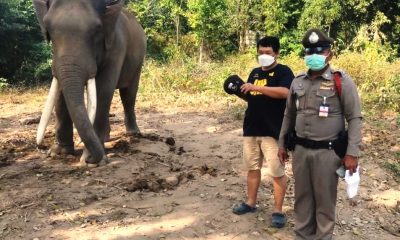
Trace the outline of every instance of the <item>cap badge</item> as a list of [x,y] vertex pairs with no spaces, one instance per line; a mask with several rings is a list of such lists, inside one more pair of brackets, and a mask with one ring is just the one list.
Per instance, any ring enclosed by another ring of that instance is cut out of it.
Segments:
[[319,38],[319,36],[314,32],[312,32],[309,37],[309,42],[313,44],[318,42]]

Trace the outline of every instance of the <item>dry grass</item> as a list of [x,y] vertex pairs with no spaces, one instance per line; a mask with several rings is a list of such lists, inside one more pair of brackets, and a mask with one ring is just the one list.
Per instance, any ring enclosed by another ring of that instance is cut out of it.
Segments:
[[38,87],[30,89],[19,89],[9,88],[4,91],[0,92],[0,117],[8,117],[12,116],[19,115],[26,112],[26,109],[30,109],[31,112],[41,111],[41,107],[44,104],[48,89],[45,87]]

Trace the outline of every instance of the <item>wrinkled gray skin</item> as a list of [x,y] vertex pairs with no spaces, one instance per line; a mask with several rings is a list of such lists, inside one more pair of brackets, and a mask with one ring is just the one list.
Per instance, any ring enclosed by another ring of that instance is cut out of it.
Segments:
[[[41,29],[53,46],[53,61],[52,70],[53,74],[58,80],[61,87],[61,95],[55,106],[56,116],[56,141],[51,150],[52,154],[69,154],[74,152],[73,133],[73,122],[90,155],[85,159],[85,163],[96,164],[106,159],[104,148],[104,140],[108,138],[110,129],[109,122],[109,112],[114,90],[118,87],[124,108],[126,129],[129,134],[139,133],[134,110],[141,69],[146,49],[146,43],[144,31],[137,21],[134,16],[122,10],[122,2],[109,0],[32,0],[35,8]],[[96,78],[97,104],[96,118],[92,127],[90,123],[84,101],[84,88],[89,78]]]

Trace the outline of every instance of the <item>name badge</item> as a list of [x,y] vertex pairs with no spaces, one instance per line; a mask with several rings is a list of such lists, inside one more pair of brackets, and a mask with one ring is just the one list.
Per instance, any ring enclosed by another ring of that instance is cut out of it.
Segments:
[[326,98],[324,95],[323,99],[323,103],[320,105],[319,110],[319,117],[328,117],[329,111],[329,106],[326,102]]
[[319,108],[319,117],[328,117],[329,110],[329,106],[327,105],[321,105]]

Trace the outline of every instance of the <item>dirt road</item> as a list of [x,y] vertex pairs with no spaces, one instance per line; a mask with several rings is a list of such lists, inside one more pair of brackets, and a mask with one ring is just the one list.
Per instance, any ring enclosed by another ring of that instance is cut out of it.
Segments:
[[[288,226],[280,230],[269,228],[273,200],[271,184],[267,176],[263,175],[263,184],[260,189],[257,213],[237,216],[231,213],[232,205],[245,198],[245,174],[241,167],[241,120],[226,106],[208,108],[202,107],[189,109],[177,106],[163,107],[147,107],[142,104],[137,111],[138,121],[143,136],[124,136],[122,105],[114,103],[110,115],[112,127],[111,140],[106,146],[110,164],[92,169],[76,167],[79,157],[79,145],[76,156],[49,158],[45,153],[54,141],[54,121],[46,133],[44,146],[39,149],[35,146],[36,122],[40,114],[40,107],[24,107],[25,100],[17,101],[11,100],[0,107],[0,223],[0,239],[132,239],[136,240],[181,239],[249,240],[254,239],[293,239],[293,181],[290,182],[285,201],[285,210],[289,220]],[[345,196],[345,182],[340,181],[335,239],[396,239],[400,234],[400,187],[393,175],[378,165],[378,157],[384,157],[376,145],[389,143],[378,143],[379,135],[366,124],[364,138],[366,149],[361,159],[362,179],[359,196],[351,203]],[[286,167],[290,180],[292,175],[290,163]],[[398,128],[386,134],[398,134]]]

